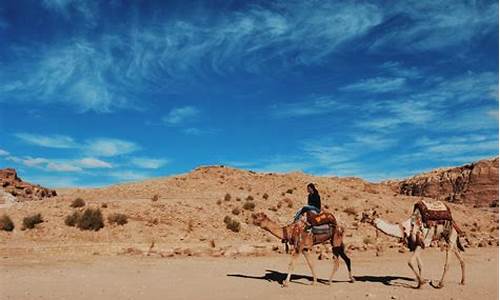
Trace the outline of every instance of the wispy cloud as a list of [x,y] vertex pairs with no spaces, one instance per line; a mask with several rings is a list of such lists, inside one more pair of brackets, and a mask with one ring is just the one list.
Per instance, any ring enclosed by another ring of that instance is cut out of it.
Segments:
[[355,91],[371,93],[383,93],[397,91],[401,89],[405,86],[406,80],[405,78],[394,78],[380,77],[371,78],[362,80],[358,82],[348,85],[344,87],[340,88],[340,90],[345,91]]
[[26,133],[16,133],[15,136],[20,139],[27,143],[39,146],[51,148],[74,148],[78,146],[78,144],[71,137],[63,135],[45,135]]
[[271,105],[269,110],[272,117],[279,118],[297,117],[301,117],[315,115],[327,114],[340,109],[345,108],[345,104],[340,101],[336,101],[333,97],[325,96],[310,96],[308,100],[299,102],[289,103],[285,103],[275,104]]
[[168,163],[168,160],[164,159],[151,158],[147,157],[133,157],[130,162],[135,166],[146,169],[156,169],[160,168]]
[[6,156],[10,154],[9,152],[5,150],[0,148],[0,156]]
[[92,169],[99,168],[111,168],[113,167],[111,163],[95,158],[91,157],[87,157],[79,160],[78,159],[78,164],[84,168]]
[[48,162],[47,167],[46,165],[47,170],[51,171],[64,172],[78,172],[82,171],[82,168],[79,167],[72,163],[68,162]]
[[197,108],[193,106],[185,106],[181,107],[178,107],[174,108],[165,116],[162,119],[164,122],[170,125],[179,125],[183,124],[187,122],[191,122],[197,118],[200,114],[200,110]]
[[83,147],[83,151],[88,154],[99,157],[102,156],[108,157],[126,154],[134,152],[140,149],[140,146],[132,142],[124,140],[111,138],[98,138],[87,141]]
[[45,8],[58,14],[63,16],[64,18],[69,19],[77,17],[81,17],[84,21],[87,26],[91,27],[95,27],[97,22],[98,6],[98,2],[93,1],[81,0],[43,0],[42,3]]
[[37,157],[23,156],[25,157],[14,156],[8,155],[6,159],[13,162],[27,167],[39,169],[48,171],[65,172],[80,172],[86,169],[112,168],[111,164],[105,161],[89,157],[84,158],[80,159],[60,159]]
[[134,181],[146,179],[151,177],[151,174],[144,172],[140,172],[128,170],[121,170],[123,171],[118,171],[109,173],[110,176],[120,181],[121,182]]

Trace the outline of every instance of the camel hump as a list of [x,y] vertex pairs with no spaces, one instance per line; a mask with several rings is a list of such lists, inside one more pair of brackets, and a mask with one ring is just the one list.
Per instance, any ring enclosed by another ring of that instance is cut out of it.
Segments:
[[307,212],[307,222],[313,226],[318,226],[326,224],[330,224],[334,226],[337,224],[336,219],[332,213],[326,212],[323,211],[318,214],[309,212]]
[[447,221],[451,221],[453,220],[451,212],[447,205],[440,201],[429,201],[419,200],[414,206],[414,213],[418,211],[422,219],[423,223],[428,225],[431,223]]

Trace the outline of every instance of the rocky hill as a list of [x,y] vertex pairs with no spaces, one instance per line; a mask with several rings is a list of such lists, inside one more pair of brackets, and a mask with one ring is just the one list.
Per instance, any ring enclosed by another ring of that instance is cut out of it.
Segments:
[[17,202],[18,201],[41,200],[45,198],[55,197],[58,193],[54,190],[48,189],[36,184],[32,184],[24,181],[19,178],[15,169],[9,168],[5,169],[0,169],[0,189],[2,189],[2,194],[7,193],[15,197]]
[[493,207],[498,206],[499,183],[498,176],[499,160],[497,156],[496,158],[481,160],[473,163],[458,167],[435,170],[431,172],[418,175],[408,179],[396,182],[388,182],[398,193],[411,196],[420,196],[443,200],[455,203],[462,203],[469,204],[480,207],[489,206]]
[[[311,182],[315,183],[321,195],[323,208],[334,213],[339,223],[346,227],[345,239],[350,251],[367,251],[401,247],[398,240],[383,236],[377,237],[373,227],[359,222],[361,212],[368,209],[376,209],[389,222],[399,222],[410,216],[413,205],[420,197],[402,195],[393,191],[391,186],[386,184],[372,184],[357,178],[319,177],[301,173],[278,174],[268,173],[259,173],[220,166],[200,167],[188,174],[154,179],[93,189],[58,189],[57,196],[41,201],[25,201],[0,210],[0,215],[7,214],[17,226],[12,232],[0,231],[0,245],[0,254],[8,255],[13,251],[71,251],[77,253],[132,253],[148,253],[152,250],[163,255],[198,255],[203,253],[215,256],[248,253],[265,253],[283,250],[280,241],[253,225],[251,215],[255,212],[264,212],[272,219],[281,224],[290,222],[294,214],[307,200],[306,185]],[[467,247],[498,246],[498,208],[476,208],[461,204],[449,203],[454,216],[467,235]],[[66,225],[65,218],[77,212],[82,212],[88,208],[99,208],[104,218],[104,227],[97,231],[87,231]],[[24,218],[38,213],[42,216],[43,222],[28,230],[20,230]],[[122,226],[113,224],[108,220],[116,213],[128,216],[128,222]],[[70,204],[77,198],[84,199],[84,207],[73,208]]]

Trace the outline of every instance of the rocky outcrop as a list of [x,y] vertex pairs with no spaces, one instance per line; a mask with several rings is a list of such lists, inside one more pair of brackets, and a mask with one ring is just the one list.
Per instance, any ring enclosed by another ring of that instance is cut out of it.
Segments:
[[48,189],[43,187],[39,185],[32,184],[24,181],[19,178],[15,169],[9,168],[4,169],[0,169],[0,187],[3,191],[15,196],[17,201],[22,201],[41,200],[44,198],[56,196],[57,194],[55,190]]
[[498,176],[499,160],[497,156],[496,158],[483,160],[459,167],[435,170],[431,172],[418,175],[408,179],[397,182],[390,183],[400,194],[412,196],[423,196],[451,202],[471,204],[477,206],[498,206],[499,181]]

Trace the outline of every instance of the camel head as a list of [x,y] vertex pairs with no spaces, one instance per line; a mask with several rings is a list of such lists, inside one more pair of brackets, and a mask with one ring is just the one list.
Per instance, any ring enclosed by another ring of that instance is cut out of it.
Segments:
[[259,213],[252,214],[253,222],[254,225],[261,226],[263,222],[268,221],[269,219],[266,214],[262,212],[257,212]]
[[363,223],[373,224],[374,220],[379,217],[379,215],[376,210],[371,210],[373,211],[363,212],[362,215],[360,222]]

